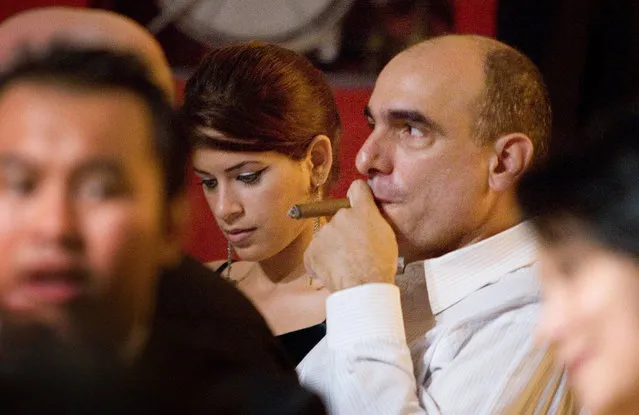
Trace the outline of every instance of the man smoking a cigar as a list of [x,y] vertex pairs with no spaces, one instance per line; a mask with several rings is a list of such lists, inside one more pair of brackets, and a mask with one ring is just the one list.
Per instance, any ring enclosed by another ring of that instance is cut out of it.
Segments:
[[[532,269],[536,243],[515,202],[515,187],[522,174],[544,155],[550,129],[550,111],[546,91],[536,67],[524,56],[498,41],[474,36],[446,36],[423,42],[397,55],[381,72],[365,112],[372,130],[357,156],[356,167],[369,180],[353,182],[348,193],[352,208],[339,210],[314,238],[305,255],[306,267],[333,292],[327,301],[327,337],[298,368],[303,383],[322,393],[332,414],[388,414],[421,413],[496,414],[521,392],[542,353],[531,347],[539,293]],[[408,265],[396,276],[398,252]]]

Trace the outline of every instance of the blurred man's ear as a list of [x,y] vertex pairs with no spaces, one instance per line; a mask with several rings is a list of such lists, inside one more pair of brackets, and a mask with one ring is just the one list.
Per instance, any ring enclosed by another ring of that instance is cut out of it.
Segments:
[[531,139],[527,135],[520,133],[513,133],[498,138],[492,145],[493,154],[489,163],[489,182],[490,188],[496,191],[504,191],[510,189],[514,189],[515,185],[521,177],[529,168],[532,162],[534,151],[534,146]]
[[169,267],[178,264],[183,255],[184,239],[186,235],[187,224],[189,223],[190,215],[190,206],[186,191],[183,191],[172,198],[168,203],[164,224],[164,237],[161,255],[162,266]]

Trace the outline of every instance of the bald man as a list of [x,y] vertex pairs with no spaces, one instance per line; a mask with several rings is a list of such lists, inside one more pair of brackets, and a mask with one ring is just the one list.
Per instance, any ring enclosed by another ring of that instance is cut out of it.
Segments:
[[[516,185],[523,173],[543,157],[548,143],[551,116],[546,91],[539,72],[525,56],[505,45],[490,39],[470,36],[446,36],[422,42],[397,55],[380,73],[365,112],[372,131],[357,155],[356,166],[368,181],[355,181],[348,190],[352,208],[340,210],[316,236],[305,255],[306,267],[333,291],[327,302],[327,337],[298,367],[302,382],[324,395],[332,414],[499,414],[512,402],[529,393],[533,405],[556,404],[564,389],[543,391],[546,380],[543,376],[539,393],[524,390],[543,354],[533,347],[533,332],[538,310],[539,292],[533,269],[536,259],[536,241],[516,202]],[[406,265],[397,274],[398,254]]]
[[134,53],[140,57],[149,65],[154,79],[171,100],[175,95],[173,77],[162,48],[152,34],[141,25],[129,18],[110,11],[84,8],[62,7],[46,7],[24,11],[13,16],[0,23],[0,69],[8,64],[26,48],[35,49],[45,46],[54,41],[68,42],[81,46],[105,47]]

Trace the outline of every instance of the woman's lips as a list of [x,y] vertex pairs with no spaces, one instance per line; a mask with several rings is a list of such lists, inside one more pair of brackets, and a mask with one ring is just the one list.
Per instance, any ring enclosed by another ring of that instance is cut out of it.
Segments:
[[566,364],[566,370],[570,378],[575,379],[583,368],[589,357],[585,354],[582,354],[571,360]]
[[250,228],[246,229],[238,229],[226,231],[227,237],[230,242],[234,244],[239,244],[243,242],[253,234],[256,228]]

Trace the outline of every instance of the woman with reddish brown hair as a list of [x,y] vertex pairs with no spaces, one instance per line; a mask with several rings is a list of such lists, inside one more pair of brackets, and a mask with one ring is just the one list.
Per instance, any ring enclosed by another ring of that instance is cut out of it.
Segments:
[[[201,182],[205,196],[218,225],[227,238],[229,255],[227,259],[208,263],[210,267],[218,270],[252,300],[295,362],[299,363],[325,334],[325,300],[329,293],[318,281],[314,281],[304,270],[303,255],[320,223],[317,219],[294,220],[287,216],[288,209],[296,203],[321,199],[328,194],[337,177],[338,167],[336,152],[339,146],[341,127],[338,111],[330,88],[324,76],[305,57],[275,45],[259,42],[249,42],[219,48],[208,54],[186,85],[183,118],[194,147],[193,167]],[[240,260],[232,261],[233,251]]]

